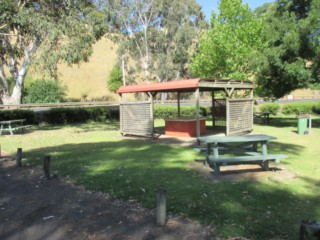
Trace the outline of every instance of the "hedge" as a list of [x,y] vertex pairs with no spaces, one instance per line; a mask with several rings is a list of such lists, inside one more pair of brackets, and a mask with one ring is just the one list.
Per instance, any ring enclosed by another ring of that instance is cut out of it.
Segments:
[[265,103],[261,105],[260,104],[259,108],[261,112],[265,113],[269,113],[273,115],[276,115],[280,109],[280,105],[277,103]]
[[[303,114],[307,114],[316,113],[317,109],[319,109],[319,103],[315,102],[296,102],[294,103],[289,103],[283,104],[282,109],[282,113],[285,114],[289,115],[290,114],[297,114],[295,115]],[[314,108],[316,107],[316,109]],[[315,109],[315,112],[314,110]],[[319,111],[318,112],[319,114]]]
[[51,124],[63,124],[84,123],[90,121],[103,122],[107,120],[115,119],[119,119],[119,109],[110,109],[106,107],[91,107],[89,108],[54,108],[47,111],[43,113],[43,120]]
[[0,113],[0,121],[7,120],[23,119],[27,119],[26,120],[25,124],[34,124],[36,123],[36,119],[34,111],[30,110],[1,110]]
[[36,124],[42,122],[47,122],[51,124],[63,124],[84,123],[89,121],[102,122],[113,119],[119,120],[119,109],[112,109],[105,107],[89,107],[87,108],[53,108],[49,110],[40,112],[35,112],[31,110],[4,110],[0,111],[0,120],[25,119],[27,124]]
[[[169,118],[173,118],[178,116],[178,111],[177,106],[162,106],[156,105],[154,109],[154,118],[160,119]],[[181,116],[189,117],[193,117],[196,116],[196,108],[194,107],[185,106],[181,106],[180,110]],[[200,115],[202,116],[206,116],[210,114],[210,108],[202,107],[200,107]]]
[[314,105],[312,109],[313,113],[320,114],[320,103],[319,103],[315,105]]

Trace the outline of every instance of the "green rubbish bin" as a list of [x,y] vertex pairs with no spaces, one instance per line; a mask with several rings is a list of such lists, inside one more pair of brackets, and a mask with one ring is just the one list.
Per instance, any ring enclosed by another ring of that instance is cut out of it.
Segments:
[[302,116],[298,116],[298,127],[297,125],[298,130],[298,134],[304,134],[308,133],[308,121],[309,117],[304,115],[300,115]]

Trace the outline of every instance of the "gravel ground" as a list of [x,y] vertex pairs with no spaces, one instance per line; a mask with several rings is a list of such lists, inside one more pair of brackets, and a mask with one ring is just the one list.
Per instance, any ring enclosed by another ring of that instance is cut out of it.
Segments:
[[44,239],[48,240],[63,239],[92,239],[135,240],[139,239],[148,240],[156,239],[167,240],[174,239],[189,240],[205,239],[209,240],[218,239],[213,236],[211,226],[202,226],[196,222],[173,214],[168,214],[168,219],[165,226],[156,225],[155,210],[145,209],[137,202],[133,200],[125,202],[112,198],[104,193],[87,191],[80,187],[74,185],[69,181],[58,176],[49,180],[44,179],[42,169],[38,167],[28,167],[16,168],[14,159],[2,157],[0,161],[0,239],[17,240],[15,239],[31,240]]

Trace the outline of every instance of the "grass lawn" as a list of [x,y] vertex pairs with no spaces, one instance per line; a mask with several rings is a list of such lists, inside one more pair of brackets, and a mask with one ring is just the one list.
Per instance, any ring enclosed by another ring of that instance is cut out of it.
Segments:
[[41,164],[44,154],[52,154],[52,169],[57,171],[61,175],[68,176],[77,184],[83,185],[88,189],[107,192],[117,198],[124,199],[138,199],[146,207],[155,208],[155,191],[159,186],[168,189],[168,210],[185,215],[206,224],[212,224],[216,234],[223,238],[239,236],[252,239],[298,239],[299,229],[299,222],[304,219],[320,220],[320,147],[319,143],[320,135],[320,118],[314,119],[312,133],[308,135],[297,135],[296,118],[292,117],[273,118],[270,125],[254,125],[254,132],[275,136],[279,139],[271,143],[268,148],[269,152],[286,154],[290,157],[281,161],[280,166],[284,167],[295,173],[297,178],[277,180],[265,177],[257,181],[224,182],[214,183],[202,177],[200,173],[189,166],[196,159],[203,158],[203,155],[194,151],[190,148],[173,145],[161,145],[156,141],[123,139],[117,129],[117,123],[99,124],[94,123],[70,126],[44,127],[24,135],[0,136],[2,150],[8,153],[15,154],[17,148],[22,146],[25,157],[30,164]]

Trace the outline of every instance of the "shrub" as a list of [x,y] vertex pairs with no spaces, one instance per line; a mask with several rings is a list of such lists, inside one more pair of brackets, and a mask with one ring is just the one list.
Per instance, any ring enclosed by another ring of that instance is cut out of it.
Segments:
[[7,120],[22,119],[26,119],[26,124],[34,124],[36,120],[35,119],[35,114],[33,111],[29,110],[1,110],[0,113],[0,121],[3,120]]
[[[178,116],[178,110],[176,106],[155,106],[154,111],[154,117],[157,118],[173,118]],[[194,107],[190,107],[182,106],[180,109],[181,116],[189,117],[193,117],[196,116],[196,108]],[[207,108],[203,107],[200,107],[200,115],[203,116],[207,116],[207,112],[208,112]]]
[[265,103],[261,105],[260,104],[259,108],[261,112],[265,113],[269,113],[273,115],[276,115],[280,109],[280,105],[277,103]]
[[25,103],[48,103],[61,102],[66,94],[66,88],[62,86],[61,85],[58,81],[52,80],[48,80],[41,79],[33,81],[29,86],[26,86],[26,87],[23,94],[22,102]]
[[287,103],[283,105],[282,109],[282,113],[285,114],[297,114],[295,115],[304,114],[308,114],[312,113],[313,107],[318,104],[314,102],[298,102],[294,103]]

